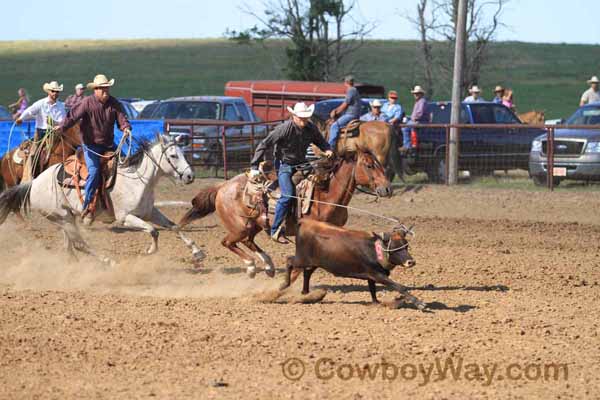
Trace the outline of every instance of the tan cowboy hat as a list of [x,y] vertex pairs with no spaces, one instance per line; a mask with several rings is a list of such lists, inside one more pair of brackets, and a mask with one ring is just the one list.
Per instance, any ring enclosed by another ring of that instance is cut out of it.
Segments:
[[76,91],[78,89],[84,89],[84,85],[82,83],[78,83],[75,87]]
[[494,93],[501,92],[505,90],[502,86],[499,85],[495,87],[494,92]]
[[597,76],[592,76],[587,82],[588,84],[595,83],[600,83],[600,81]]
[[292,108],[288,106],[287,109],[291,114],[296,116],[300,118],[309,118],[313,115],[314,109],[315,108],[314,104],[307,106],[304,102],[300,102],[295,104],[293,110]]
[[59,92],[63,91],[63,85],[59,85],[57,81],[51,81],[53,82],[43,84],[43,90],[47,93],[49,93],[51,91],[55,91]]
[[110,87],[114,85],[115,79],[108,80],[108,79],[105,75],[101,74],[95,76],[93,82],[87,84],[87,88],[90,89],[94,89],[100,87]]
[[413,94],[420,93],[425,94],[425,92],[423,88],[421,86],[417,85],[416,85],[412,91],[411,89],[411,93]]
[[377,99],[376,99],[371,102],[370,101],[370,106],[373,107],[382,107],[382,103]]
[[480,93],[481,91],[481,90],[477,85],[473,85],[469,90],[469,93]]

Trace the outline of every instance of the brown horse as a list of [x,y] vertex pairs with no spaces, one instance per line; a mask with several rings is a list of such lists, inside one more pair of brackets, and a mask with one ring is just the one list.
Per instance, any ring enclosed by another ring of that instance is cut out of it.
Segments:
[[523,113],[517,115],[518,117],[521,121],[522,122],[526,124],[544,124],[545,120],[545,112],[542,110],[534,110]]
[[[382,121],[370,121],[366,122],[362,122],[359,127],[359,137],[349,139],[339,138],[337,145],[337,154],[343,154],[349,151],[355,151],[359,148],[368,151],[376,157],[380,164],[387,167],[388,159],[388,155],[392,146],[394,135],[394,128],[389,124]],[[330,126],[335,121],[331,119],[325,121],[321,120],[314,116],[313,121],[325,138],[328,138]]]
[[[39,174],[50,166],[58,163],[62,163],[66,158],[75,153],[76,148],[81,144],[81,136],[78,124],[56,137],[55,137],[50,146],[49,154],[42,149],[40,155],[37,165],[33,166],[34,176]],[[25,143],[21,146],[16,148],[5,154],[0,161],[0,192],[4,189],[17,185],[21,182],[24,170],[25,158],[16,163],[15,159],[15,155],[23,145],[27,145],[31,146],[31,142]]]
[[[243,195],[247,180],[246,174],[241,174],[217,186],[200,191],[192,201],[193,207],[180,219],[179,226],[182,227],[194,220],[216,212],[228,233],[223,239],[221,244],[241,258],[246,265],[248,274],[253,277],[256,271],[255,259],[237,246],[240,242],[257,256],[266,266],[266,271],[269,276],[274,276],[274,266],[271,259],[254,241],[255,236],[263,229],[268,229],[268,223],[264,215],[256,215],[253,210],[244,204]],[[357,186],[365,186],[379,195],[391,196],[392,190],[382,165],[370,153],[359,151],[353,154],[347,154],[335,161],[330,175],[328,187],[322,188],[316,185],[313,197],[317,202],[312,204],[308,214],[303,217],[327,222],[340,226],[347,222],[348,212],[346,208],[336,206],[331,204],[348,205]]]

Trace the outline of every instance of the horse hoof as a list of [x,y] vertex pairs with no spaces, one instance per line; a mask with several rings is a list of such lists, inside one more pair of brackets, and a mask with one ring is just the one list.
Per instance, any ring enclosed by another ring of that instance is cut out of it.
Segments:
[[248,267],[247,268],[247,273],[248,277],[252,279],[255,278],[256,274],[256,267],[254,266],[250,266]]
[[195,261],[201,261],[205,259],[206,258],[206,254],[201,250],[199,250],[199,249],[191,253]]
[[275,276],[275,269],[273,268],[267,268],[266,267],[265,272],[267,275],[268,276],[272,278]]
[[146,251],[147,256],[148,255],[151,255],[157,252],[158,248],[154,246],[150,246]]

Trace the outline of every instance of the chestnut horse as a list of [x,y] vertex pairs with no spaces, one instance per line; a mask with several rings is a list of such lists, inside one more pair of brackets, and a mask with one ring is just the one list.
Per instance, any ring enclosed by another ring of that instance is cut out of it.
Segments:
[[[247,274],[253,278],[256,272],[255,259],[237,246],[240,242],[257,256],[266,267],[265,272],[270,276],[274,275],[275,269],[271,258],[254,241],[255,236],[263,229],[268,230],[268,223],[264,215],[258,215],[244,204],[243,195],[247,180],[246,174],[241,174],[217,186],[202,190],[192,200],[193,207],[183,216],[178,225],[182,227],[194,220],[216,212],[228,233],[220,243],[242,259],[247,267]],[[316,185],[313,196],[314,202],[305,218],[328,222],[340,226],[347,222],[348,212],[346,208],[338,207],[333,204],[348,205],[357,186],[365,186],[380,196],[391,196],[392,192],[389,180],[386,178],[384,168],[374,156],[367,152],[360,151],[352,154],[346,154],[335,161],[331,170],[328,187],[322,188]]]
[[[49,155],[44,155],[45,151],[39,148],[38,151],[41,151],[37,165],[32,166],[35,177],[50,166],[62,162],[71,155],[75,153],[76,148],[81,144],[81,138],[78,124],[54,138],[53,142],[50,146],[50,151]],[[21,146],[5,153],[0,162],[0,192],[4,189],[20,184],[23,176],[25,159],[18,163],[14,160],[15,153],[18,152]],[[32,142],[29,142],[30,146]]]
[[517,115],[518,117],[521,121],[522,122],[526,124],[544,124],[545,120],[545,112],[542,110],[534,110],[523,113]]

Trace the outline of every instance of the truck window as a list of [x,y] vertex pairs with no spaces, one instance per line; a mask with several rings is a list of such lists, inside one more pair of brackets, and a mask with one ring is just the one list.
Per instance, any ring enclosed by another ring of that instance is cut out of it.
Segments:
[[506,108],[498,106],[494,106],[494,112],[495,122],[501,124],[514,124],[518,123],[518,122],[512,113]]
[[238,115],[233,105],[231,104],[226,104],[225,107],[224,116],[224,120],[229,121],[239,121]]
[[470,105],[474,123],[487,124],[492,124],[496,122],[493,110],[494,107],[490,107],[489,105],[476,105],[472,104]]
[[[431,123],[438,124],[445,124],[450,123],[451,115],[451,104],[446,104],[438,105],[428,104],[428,110],[432,110],[431,113]],[[465,108],[461,107],[459,122],[463,124],[470,123]]]
[[236,107],[244,122],[245,121],[251,122],[252,120],[247,110],[247,108],[245,104],[241,103],[237,102],[239,103],[236,103]]

